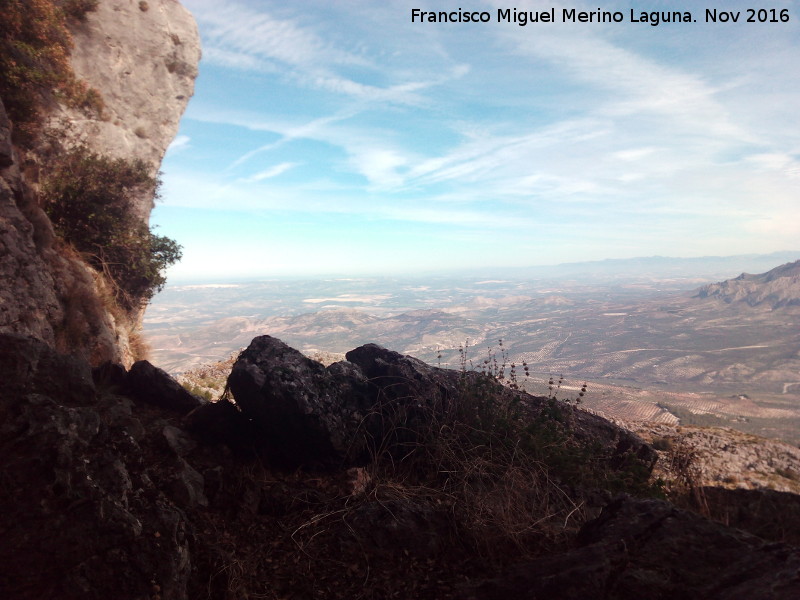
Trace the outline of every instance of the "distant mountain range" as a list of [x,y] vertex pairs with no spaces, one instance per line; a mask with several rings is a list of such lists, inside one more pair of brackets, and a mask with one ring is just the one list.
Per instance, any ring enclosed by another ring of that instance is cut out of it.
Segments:
[[774,309],[786,306],[800,305],[800,260],[774,268],[765,273],[755,275],[743,273],[736,278],[704,286],[700,289],[695,297],[700,298],[712,298],[721,300],[727,303],[745,303],[752,307],[765,306]]
[[678,257],[652,256],[567,263],[554,265],[497,269],[484,273],[488,275],[518,278],[578,278],[594,281],[621,280],[627,277],[631,278],[654,277],[658,278],[673,277],[685,278],[694,277],[711,279],[741,270],[759,273],[767,270],[776,264],[797,260],[800,256],[800,251],[782,251],[765,254],[748,254],[728,256]]

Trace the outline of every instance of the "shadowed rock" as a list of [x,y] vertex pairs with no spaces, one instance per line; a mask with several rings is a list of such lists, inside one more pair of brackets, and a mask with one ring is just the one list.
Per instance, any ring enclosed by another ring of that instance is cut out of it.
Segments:
[[[650,468],[655,461],[656,453],[636,436],[599,417],[506,387],[482,374],[436,368],[412,357],[402,355],[373,344],[366,344],[346,354],[347,360],[324,367],[269,335],[255,338],[234,364],[228,383],[240,415],[225,401],[198,409],[191,417],[194,430],[214,441],[225,441],[231,447],[242,446],[247,436],[254,435],[247,443],[264,451],[274,462],[293,467],[304,465],[339,466],[363,463],[377,447],[389,452],[417,440],[432,418],[442,415],[475,396],[506,402],[517,398],[533,419],[543,409],[562,411],[572,424],[574,436],[595,442],[614,468],[632,454]],[[223,418],[217,427],[212,412]]]
[[0,479],[5,493],[0,494],[0,530],[4,533],[0,551],[0,595],[4,598],[152,598],[152,580],[157,580],[164,597],[185,599],[191,568],[183,509],[205,504],[202,477],[182,459],[169,460],[165,449],[170,447],[163,430],[178,443],[181,435],[163,426],[169,410],[143,419],[130,399],[94,387],[88,362],[58,353],[39,340],[22,336],[0,335],[0,377],[4,381],[0,400]]
[[269,336],[261,336],[254,339],[249,346],[238,358],[228,379],[228,385],[242,414],[252,421],[261,436],[260,444],[266,447],[275,461],[289,465],[313,464],[322,465],[334,465],[360,454],[362,449],[356,434],[371,403],[366,395],[367,387],[362,374],[356,369],[341,365],[328,369],[278,340]]
[[146,360],[135,362],[131,368],[125,381],[132,396],[141,401],[161,406],[180,413],[185,414],[200,406],[202,402],[199,398],[191,394],[163,370],[155,367]]
[[0,170],[10,166],[14,163],[14,152],[11,137],[11,125],[4,107],[0,100]]
[[[287,474],[265,469],[263,462],[234,455],[213,441],[273,451],[288,462],[302,456],[304,465],[351,459],[353,446],[367,450],[401,406],[410,420],[464,399],[464,381],[492,394],[515,394],[480,375],[445,371],[372,345],[356,349],[349,360],[324,369],[273,338],[257,338],[236,364],[237,401],[201,405],[184,418],[165,402],[151,396],[148,407],[123,395],[129,377],[117,368],[96,371],[96,391],[86,362],[56,353],[35,339],[0,335],[0,375],[5,379],[0,401],[0,478],[7,493],[0,494],[0,595],[4,598],[224,598],[269,595],[275,582],[287,581],[283,595],[330,597],[332,581],[339,587],[335,597],[355,597],[364,590],[365,575],[356,572],[363,557],[385,586],[369,597],[493,599],[637,599],[786,600],[800,597],[800,553],[784,544],[771,544],[655,500],[617,499],[581,531],[574,548],[499,571],[461,541],[472,531],[441,496],[387,481],[357,492],[349,478],[366,470]],[[565,407],[564,417],[585,436],[599,434],[598,447],[612,452],[630,442],[628,451],[643,452],[642,447],[597,419]],[[522,396],[532,413],[555,408],[547,399]],[[422,593],[404,585],[432,577]],[[787,504],[775,496],[772,512],[786,512]],[[201,440],[183,430],[189,422]],[[248,566],[225,576],[226,570],[240,564]]]
[[620,497],[607,506],[597,519],[586,524],[578,536],[579,549],[523,564],[511,569],[502,576],[467,591],[460,597],[464,600],[536,599],[567,600],[590,598],[598,600],[684,599],[729,600],[790,600],[800,597],[800,550],[781,544],[769,544],[751,535],[713,522],[662,501]]
[[58,395],[60,400],[70,404],[87,402],[94,398],[95,392],[91,369],[87,363],[79,358],[61,355],[45,343],[32,337],[14,334],[0,334],[0,372],[5,400],[30,394]]

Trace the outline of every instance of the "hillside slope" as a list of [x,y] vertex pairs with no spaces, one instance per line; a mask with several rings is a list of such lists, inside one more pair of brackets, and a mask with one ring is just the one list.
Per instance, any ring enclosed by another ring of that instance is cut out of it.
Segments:
[[734,303],[745,303],[752,307],[761,306],[776,309],[785,306],[793,306],[800,305],[800,260],[774,268],[765,273],[755,275],[744,273],[735,278],[705,286],[699,289],[695,297],[717,299],[729,304]]

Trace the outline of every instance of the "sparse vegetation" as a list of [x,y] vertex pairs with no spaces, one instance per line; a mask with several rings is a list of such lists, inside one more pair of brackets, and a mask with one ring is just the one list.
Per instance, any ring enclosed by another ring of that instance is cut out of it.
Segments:
[[104,275],[112,285],[116,302],[127,311],[137,309],[163,287],[166,281],[164,269],[181,259],[181,247],[173,239],[155,234],[137,216],[134,201],[138,194],[146,193],[157,195],[159,180],[150,175],[148,164],[138,160],[112,159],[98,155],[84,147],[77,147],[63,155],[45,180],[42,196],[46,210],[58,235],[81,252],[91,266]]
[[0,96],[14,125],[15,143],[30,145],[41,130],[43,107],[54,97],[69,105],[100,116],[104,106],[98,92],[76,78],[69,62],[72,39],[67,25],[70,18],[81,22],[97,5],[97,0],[3,0],[0,24]]
[[[526,388],[525,383],[530,377],[530,368],[526,361],[522,361],[522,376],[519,375],[519,365],[511,361],[503,340],[499,338],[497,347],[489,346],[487,350],[487,355],[476,368],[468,356],[469,340],[459,346],[459,362],[462,372],[466,371],[468,367],[505,385],[514,390],[522,390]],[[564,378],[563,374],[556,379],[551,375],[548,382],[548,392],[547,397],[552,400],[559,400],[567,404],[578,406],[582,403],[587,391],[588,385],[585,381],[574,398],[559,397],[564,383]],[[441,351],[439,349],[437,359],[441,367]]]
[[654,449],[659,451],[666,452],[673,450],[673,443],[669,438],[665,437],[657,437],[653,439],[651,444]]
[[[420,494],[449,506],[460,526],[465,527],[476,549],[492,561],[511,552],[527,552],[559,544],[574,533],[590,514],[586,507],[584,494],[600,489],[613,493],[626,492],[636,495],[661,496],[660,485],[649,483],[650,468],[632,454],[612,460],[610,454],[596,443],[582,440],[574,433],[576,407],[551,397],[542,407],[534,408],[513,386],[513,378],[505,377],[508,389],[498,393],[498,367],[504,363],[490,358],[484,371],[473,372],[462,369],[461,389],[456,403],[444,398],[423,405],[401,406],[380,406],[375,409],[395,424],[388,438],[383,438],[375,449],[370,479],[379,486],[402,487],[411,495]],[[467,364],[464,351],[462,355],[462,366]]]
[[237,353],[222,361],[201,366],[194,368],[183,373],[177,377],[179,381],[186,389],[211,401],[215,401],[219,399],[225,391],[227,378],[238,355]]
[[709,509],[703,485],[702,469],[697,450],[683,440],[678,440],[670,444],[666,459],[668,472],[673,476],[663,484],[669,499],[678,505],[696,511],[705,516],[709,516]]
[[149,344],[142,333],[138,328],[129,333],[129,347],[134,361],[143,360],[149,358],[151,348]]
[[[60,290],[60,298],[64,307],[63,315],[61,321],[55,325],[54,330],[56,345],[61,351],[68,352],[78,348],[89,348],[91,339],[99,333],[105,308],[102,299],[96,294],[92,279],[77,269],[69,279],[70,283]],[[76,258],[71,250],[66,249],[71,258]]]
[[213,399],[211,391],[209,390],[193,384],[184,383],[183,386],[188,392],[196,396],[204,398],[205,400],[209,402]]
[[[463,369],[456,393],[433,397],[387,398],[364,417],[364,431],[369,431],[370,418],[380,419],[382,435],[373,439],[372,458],[367,465],[336,474],[294,472],[284,476],[255,461],[251,469],[227,472],[226,490],[262,490],[258,514],[267,516],[240,534],[232,523],[210,518],[206,527],[214,532],[214,539],[226,540],[226,551],[207,558],[208,588],[218,590],[215,597],[282,596],[264,588],[264,581],[285,580],[285,589],[327,597],[356,597],[355,590],[365,598],[453,598],[456,582],[465,580],[465,574],[494,573],[511,563],[571,547],[578,528],[598,512],[603,499],[618,491],[651,494],[659,492],[647,484],[649,469],[631,454],[613,464],[610,450],[575,436],[578,409],[555,399],[531,403],[527,395],[498,385],[493,376]],[[271,541],[269,560],[236,546],[240,535],[255,538],[253,531],[275,521],[280,521],[280,533],[260,533]]]

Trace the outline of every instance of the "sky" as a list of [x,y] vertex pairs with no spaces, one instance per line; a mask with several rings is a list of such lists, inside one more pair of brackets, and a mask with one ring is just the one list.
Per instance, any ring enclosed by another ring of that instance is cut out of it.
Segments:
[[[762,253],[800,248],[800,2],[772,0],[778,23],[747,23],[749,2],[672,1],[583,3],[354,0],[322,1],[181,0],[197,20],[204,50],[195,92],[163,164],[163,197],[150,218],[158,232],[182,243],[184,259],[167,273],[172,281],[274,277],[405,275],[658,255],[681,257]],[[488,23],[412,23],[412,10],[487,11]],[[621,11],[622,23],[562,22],[562,9]],[[556,23],[497,23],[497,10],[548,11],[555,8]],[[631,20],[631,7],[639,21],[641,11],[690,11],[696,22],[649,24]],[[741,13],[738,22],[705,23],[706,7]],[[790,21],[779,22],[782,8]]]

